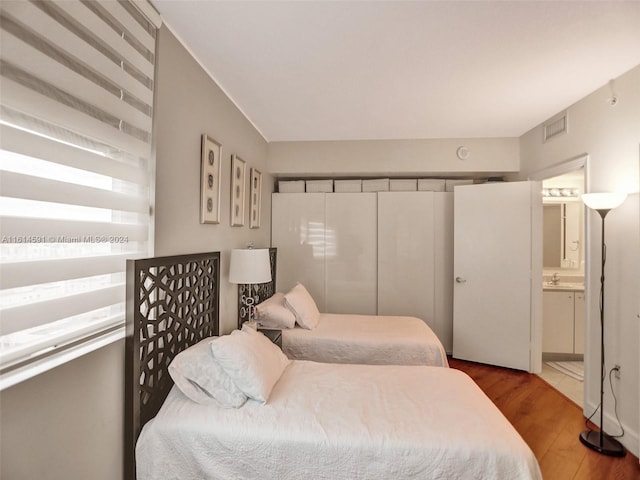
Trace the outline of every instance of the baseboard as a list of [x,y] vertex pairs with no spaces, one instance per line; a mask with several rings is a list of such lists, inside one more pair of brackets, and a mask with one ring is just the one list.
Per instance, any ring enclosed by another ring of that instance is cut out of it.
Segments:
[[[639,459],[640,457],[640,437],[637,430],[623,423],[622,424],[624,431],[624,436],[615,438],[623,444],[626,449]],[[620,426],[615,416],[605,412],[603,420],[605,427],[604,431],[610,435],[616,435],[620,433]],[[593,413],[597,405],[586,401],[583,410],[583,414],[587,417]],[[599,419],[599,412],[591,419],[596,421],[592,423],[597,424]]]
[[583,361],[585,355],[581,354],[577,354],[555,353],[543,353],[542,358],[543,362],[546,361]]

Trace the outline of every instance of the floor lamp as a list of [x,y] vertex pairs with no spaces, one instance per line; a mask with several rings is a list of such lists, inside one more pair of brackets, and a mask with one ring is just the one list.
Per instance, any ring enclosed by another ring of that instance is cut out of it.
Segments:
[[233,249],[231,252],[229,282],[234,284],[247,285],[248,291],[243,295],[241,299],[243,307],[247,309],[248,317],[248,321],[252,323],[255,304],[251,285],[265,283],[271,281],[271,267],[270,262],[269,249],[258,249],[248,248],[246,249]]
[[604,433],[603,416],[604,406],[603,402],[604,392],[605,367],[604,340],[604,297],[606,250],[605,239],[605,217],[609,211],[621,205],[626,198],[626,194],[622,193],[592,193],[582,195],[582,199],[586,206],[596,211],[600,214],[602,221],[601,248],[601,267],[600,311],[601,345],[600,400],[600,427],[598,432],[592,430],[588,430],[581,432],[579,439],[585,446],[602,454],[610,456],[623,457],[626,452],[623,446],[615,439]]

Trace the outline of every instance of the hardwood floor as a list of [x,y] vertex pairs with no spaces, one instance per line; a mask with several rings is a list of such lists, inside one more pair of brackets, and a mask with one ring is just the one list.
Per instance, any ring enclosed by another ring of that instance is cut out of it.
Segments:
[[578,436],[586,427],[581,408],[537,376],[523,372],[453,359],[449,359],[451,367],[464,371],[472,378],[505,415],[528,444],[538,459],[544,480],[640,480],[640,466],[636,457],[627,452],[626,456],[622,458],[607,457],[589,449],[580,443]]

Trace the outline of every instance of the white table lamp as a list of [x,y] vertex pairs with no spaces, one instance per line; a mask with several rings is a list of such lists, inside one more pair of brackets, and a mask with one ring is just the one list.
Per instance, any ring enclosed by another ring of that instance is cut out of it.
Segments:
[[248,286],[248,292],[242,296],[241,303],[247,309],[249,322],[253,322],[253,315],[255,306],[252,285],[260,284],[272,281],[269,249],[258,249],[248,248],[246,249],[232,249],[231,254],[229,278],[230,283]]

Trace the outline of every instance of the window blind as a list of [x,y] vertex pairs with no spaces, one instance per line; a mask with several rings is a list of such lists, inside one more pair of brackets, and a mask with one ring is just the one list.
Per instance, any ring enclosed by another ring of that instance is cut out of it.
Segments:
[[151,254],[151,187],[150,182],[156,34],[160,18],[145,0],[73,0],[21,1],[3,0],[0,4],[0,239],[0,389],[7,386],[33,363],[44,362],[66,350],[123,330],[125,306],[125,260]]

